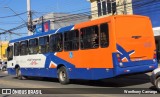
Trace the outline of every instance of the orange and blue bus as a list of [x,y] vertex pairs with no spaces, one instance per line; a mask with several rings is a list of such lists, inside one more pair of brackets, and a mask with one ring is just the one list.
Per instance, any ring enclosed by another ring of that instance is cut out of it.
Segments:
[[34,77],[36,76],[41,77],[45,77],[58,78],[61,84],[65,84],[69,83],[70,79],[75,79],[96,80],[115,77],[118,76],[151,71],[158,67],[156,56],[155,42],[151,23],[149,18],[144,16],[132,15],[117,15],[113,16],[105,17],[99,19],[93,20],[61,28],[44,33],[35,34],[30,36],[23,37],[18,39],[11,40],[7,49],[8,55],[8,74],[16,75],[19,79],[30,76]]

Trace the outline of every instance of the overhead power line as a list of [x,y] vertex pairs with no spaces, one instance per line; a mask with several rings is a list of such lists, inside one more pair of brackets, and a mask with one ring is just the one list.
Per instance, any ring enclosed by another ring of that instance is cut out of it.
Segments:
[[[57,22],[60,21],[58,22],[65,21],[71,21],[72,18],[73,22],[75,20],[81,19],[85,17],[90,16],[90,13],[93,15],[98,13],[97,10],[95,10],[91,12],[91,11],[84,12],[75,14],[68,15],[57,17],[44,19],[44,20],[51,19],[55,19],[51,22]],[[160,0],[153,0],[149,2],[140,3],[136,5],[135,4],[130,6],[127,5],[127,9],[132,7],[132,6],[136,8],[140,8],[145,6],[149,6],[149,4],[153,4],[154,2],[155,6]],[[27,25],[23,24],[19,26],[11,29],[8,31],[11,31],[19,29],[26,27],[26,26]],[[157,8],[150,11],[155,11],[153,10],[157,11],[160,10]],[[120,4],[122,5],[117,5],[116,7],[122,6],[125,4]],[[143,10],[141,11],[142,13],[146,11],[146,12],[149,10]],[[137,3],[141,1],[134,1],[134,3],[138,2]],[[122,8],[124,7],[117,9],[119,10],[124,9]],[[130,3],[126,3],[126,4],[130,4],[133,2],[128,2]]]
[[19,35],[20,37],[20,34],[12,32],[12,31],[7,30],[0,28],[0,30],[6,31],[2,33],[0,33],[0,36],[2,34],[6,34],[7,32],[11,34]]
[[7,18],[14,17],[20,15],[26,14],[28,12],[21,12],[23,13],[19,13],[15,15],[6,16],[0,17],[1,18]]

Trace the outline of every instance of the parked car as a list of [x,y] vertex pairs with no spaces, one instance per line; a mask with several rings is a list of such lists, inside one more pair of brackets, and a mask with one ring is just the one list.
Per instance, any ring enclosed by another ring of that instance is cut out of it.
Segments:
[[5,71],[7,70],[7,62],[0,62],[0,70]]
[[160,91],[160,68],[155,69],[152,73],[151,78],[150,76],[151,82],[154,86],[157,86],[155,87],[159,90],[157,91]]

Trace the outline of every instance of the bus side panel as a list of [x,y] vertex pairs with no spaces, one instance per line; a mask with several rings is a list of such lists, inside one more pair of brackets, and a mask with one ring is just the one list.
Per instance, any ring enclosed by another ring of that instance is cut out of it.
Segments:
[[111,23],[111,19],[109,18],[105,18],[101,19],[94,21],[87,22],[76,25],[75,25],[74,29],[78,29],[89,26],[98,25],[102,23],[108,23],[109,25],[109,46],[105,48],[101,48],[101,47],[94,49],[79,50],[75,51],[68,51],[57,53],[57,56],[75,65],[76,68],[113,68],[113,65],[112,52],[115,52],[116,50],[116,44],[114,36],[115,38],[115,36],[113,32],[114,30],[114,26],[112,26],[113,24]]
[[[26,61],[30,59],[35,59],[35,55],[29,55],[24,57],[26,58],[20,58],[18,57],[15,59],[19,59],[19,61],[17,60],[17,61],[19,64],[21,72],[23,76],[32,76],[45,77],[58,78],[57,75],[57,68],[58,66],[63,64],[66,68],[70,79],[84,79],[93,80],[102,79],[106,78],[113,77],[113,69],[99,68],[75,68],[76,65],[69,62],[56,56],[56,54],[54,53],[49,53],[44,55],[43,56],[44,57],[39,58],[41,57],[37,58],[40,60],[45,60],[45,62],[44,64],[40,64],[43,62],[38,62],[38,60],[34,63],[37,63],[38,64],[30,65],[30,61],[28,64]],[[16,71],[14,66],[10,67],[8,69],[9,72],[7,73],[11,74],[16,75]],[[26,63],[27,64],[23,64],[24,62]],[[42,55],[38,55],[41,56],[42,56]],[[54,65],[56,66],[53,66]]]
[[[69,62],[63,59],[56,56],[57,55],[52,53],[48,55],[47,58],[48,59],[49,59],[47,64],[46,62],[45,68],[53,68],[57,69],[57,65],[58,66],[63,64],[66,68],[69,75],[69,78],[72,79],[85,79],[92,80],[90,79],[94,80],[107,78],[112,77],[113,77],[113,69],[97,68],[77,68],[75,67],[76,65]],[[50,66],[54,63],[55,67]],[[53,75],[57,73],[55,71],[55,73]],[[49,76],[53,77],[52,75]]]
[[7,68],[8,74],[12,75],[16,75],[16,72],[14,68]]

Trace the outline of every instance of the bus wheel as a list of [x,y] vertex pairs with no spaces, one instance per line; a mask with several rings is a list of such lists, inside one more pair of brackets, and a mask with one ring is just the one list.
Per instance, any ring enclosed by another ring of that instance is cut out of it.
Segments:
[[17,68],[16,69],[16,77],[20,80],[22,80],[22,77],[21,72],[19,67]]
[[160,90],[160,78],[159,76],[156,80],[156,87],[158,90],[159,92]]
[[58,69],[58,74],[59,82],[62,84],[68,84],[69,82],[69,80],[66,68],[63,66]]
[[7,70],[5,66],[4,68],[3,66],[2,71],[6,71]]

